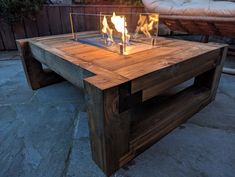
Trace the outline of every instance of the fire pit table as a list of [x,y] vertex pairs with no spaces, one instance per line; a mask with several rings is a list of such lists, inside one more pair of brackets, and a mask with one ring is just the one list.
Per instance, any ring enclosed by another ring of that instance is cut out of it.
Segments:
[[[28,82],[32,89],[38,89],[44,86],[61,81],[64,78],[76,86],[84,90],[87,96],[87,106],[89,114],[89,125],[92,155],[94,160],[99,167],[109,176],[145,149],[185,121],[212,101],[215,97],[221,73],[222,66],[227,52],[227,46],[210,43],[206,44],[159,37],[156,40],[158,47],[128,55],[123,55],[95,46],[74,41],[71,34],[18,40],[18,48],[21,52],[24,69]],[[193,82],[185,88],[169,93],[168,91],[179,84],[193,79]],[[76,33],[79,37],[94,35],[95,31]],[[42,63],[48,66],[49,70],[43,69]]]

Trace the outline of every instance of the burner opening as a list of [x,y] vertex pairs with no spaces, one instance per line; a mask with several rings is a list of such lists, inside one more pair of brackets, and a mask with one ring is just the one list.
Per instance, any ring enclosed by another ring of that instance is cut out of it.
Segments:
[[[158,47],[157,42],[158,30],[159,18],[159,14],[155,13],[141,13],[137,14],[129,13],[117,13],[113,12],[112,14],[100,12],[100,14],[70,13],[70,17],[73,36],[74,40],[83,43],[103,48],[110,51],[125,55],[131,54],[146,50],[153,48]],[[79,25],[79,20],[86,20],[86,27],[89,31],[94,30],[98,32],[92,33],[89,35],[78,35],[77,32],[84,31]]]

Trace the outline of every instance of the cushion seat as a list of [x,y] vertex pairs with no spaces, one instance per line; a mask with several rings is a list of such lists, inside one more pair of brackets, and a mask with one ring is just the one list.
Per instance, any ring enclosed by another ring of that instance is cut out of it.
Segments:
[[170,15],[191,16],[209,16],[214,17],[212,16],[221,17],[235,17],[235,3],[231,2],[222,1],[202,0],[142,0],[144,4],[148,11],[152,12],[156,12],[165,15]]

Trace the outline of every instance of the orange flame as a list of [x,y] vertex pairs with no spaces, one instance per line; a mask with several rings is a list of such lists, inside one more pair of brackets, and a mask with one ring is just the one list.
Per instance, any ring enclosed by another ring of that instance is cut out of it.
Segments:
[[151,38],[151,36],[150,31],[153,30],[154,26],[155,23],[159,21],[159,15],[157,14],[151,14],[150,16],[149,14],[149,19],[147,20],[148,17],[144,15],[140,15],[138,22],[138,25],[136,30],[136,34],[140,31],[144,33],[147,37]]
[[125,43],[129,43],[130,37],[130,35],[128,33],[127,27],[126,29],[127,24],[125,20],[125,19],[124,15],[123,17],[119,16],[116,16],[115,12],[113,12],[113,16],[111,18],[112,23],[114,24],[115,28],[118,32],[122,33],[122,41]]
[[105,15],[102,22],[103,26],[102,31],[104,34],[107,34],[108,38],[107,40],[111,42],[113,42],[113,37],[112,36],[113,30],[109,27],[106,16]]

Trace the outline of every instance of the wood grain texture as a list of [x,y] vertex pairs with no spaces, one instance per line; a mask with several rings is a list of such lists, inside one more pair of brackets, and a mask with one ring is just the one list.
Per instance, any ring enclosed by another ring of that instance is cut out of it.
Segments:
[[[85,31],[86,26],[85,25],[85,16],[83,15],[73,15],[74,27],[75,32],[78,32]],[[73,8],[72,6],[72,12],[75,13],[81,13],[81,14],[85,12],[85,7],[78,7],[74,6]]]
[[[58,34],[67,33],[71,32],[69,17],[69,12],[74,11],[72,12],[85,13],[83,12],[98,14],[101,12],[111,12],[126,11],[131,12],[131,8],[136,9],[136,11],[143,11],[143,7],[130,6],[122,5],[60,5],[55,4],[51,5],[44,5],[42,8],[33,18],[35,18],[35,22],[29,19],[24,19],[24,27],[18,24],[14,28],[12,31],[12,25],[5,24],[4,20],[1,20],[0,23],[1,28],[0,29],[3,33],[7,35],[7,37],[3,37],[3,44],[6,44],[6,48],[4,45],[4,50],[12,50],[16,49],[15,37],[18,39],[24,38],[24,36],[29,38],[31,37],[44,36],[54,34]],[[74,18],[75,27],[76,31],[82,31],[90,29],[91,30],[98,29],[99,20],[96,18],[85,17],[84,14]]]
[[62,33],[71,33],[70,17],[70,13],[72,12],[72,7],[68,6],[66,7],[59,7],[60,14],[61,20],[62,29]]
[[130,152],[123,156],[120,163],[124,165],[132,159],[137,155],[142,152],[148,147],[158,140],[183,123],[194,114],[199,111],[210,102],[209,94],[210,95],[209,89],[191,87],[171,97],[165,101],[160,104],[156,104],[152,103],[149,107],[137,107],[137,109],[132,112],[132,118],[139,119],[143,120],[131,125],[131,129]]
[[[100,29],[99,27],[100,21],[100,17],[96,16],[84,16],[85,22],[84,20],[85,24],[85,30],[88,31],[94,30],[98,30]],[[96,6],[95,8],[93,7],[89,7],[89,6],[85,8],[84,11],[85,14],[99,14],[96,9]]]
[[14,32],[15,39],[23,39],[27,37],[26,34],[24,23],[24,20],[21,21],[23,22],[15,23],[12,25],[12,28]]
[[11,25],[6,23],[7,22],[1,22],[1,26],[0,31],[4,46],[5,50],[11,50],[16,49],[15,39],[14,34],[12,28],[12,26]]
[[[155,72],[149,74],[139,78],[132,81],[132,93],[134,93],[140,90],[147,88],[156,84],[160,84],[166,80],[170,79],[174,79],[181,76],[181,77],[185,76],[186,77],[191,71],[191,73],[195,73],[194,69],[195,70],[204,70],[201,67],[208,65],[212,67],[216,64],[218,53],[219,55],[220,50],[210,51],[207,55],[199,55],[188,60],[183,61],[180,63],[175,62],[175,65],[172,65]],[[174,60],[169,60],[170,63],[170,61],[174,64]]]
[[212,99],[215,99],[217,90],[218,88],[219,83],[221,76],[222,71],[226,58],[228,49],[228,45],[227,47],[222,48],[220,54],[220,60],[218,60],[218,65],[215,70],[215,74],[213,75],[213,79],[211,80],[213,80],[211,89],[211,93]]
[[27,38],[35,37],[39,36],[38,28],[36,19],[34,19],[24,18],[24,23],[25,31]]
[[[92,46],[81,44],[78,42],[72,41],[72,36],[70,35],[64,36],[58,36],[54,39],[48,38],[43,38],[43,40],[38,40],[36,39],[30,40],[30,48],[39,48],[47,49],[50,54],[53,50],[53,54],[60,56],[63,58],[70,58],[69,62],[73,64],[81,67],[95,74],[95,76],[87,79],[92,84],[101,89],[107,89],[126,82],[132,80],[136,79],[151,73],[159,71],[165,68],[168,68],[173,66],[177,63],[187,62],[193,60],[193,57],[200,56],[205,58],[209,56],[208,51],[218,50],[222,46],[215,44],[206,44],[202,46],[201,43],[193,42],[189,42],[177,40],[171,40],[159,37],[159,44],[162,46],[147,51],[125,56],[120,55],[103,49]],[[99,75],[97,75],[94,67],[99,71]],[[60,46],[59,43],[63,43],[65,45]],[[86,33],[82,33],[79,35],[86,35]],[[164,43],[165,39],[168,42]],[[101,70],[106,71],[101,73]]]
[[[47,81],[41,67],[41,63],[45,64],[52,70],[70,82],[76,86],[85,90],[88,106],[92,156],[97,165],[109,176],[141,152],[185,121],[212,101],[215,96],[227,50],[226,45],[210,43],[199,43],[159,37],[157,42],[159,47],[134,54],[125,56],[115,53],[93,46],[77,42],[72,39],[72,34],[65,34],[56,36],[42,37],[18,41],[19,48],[23,57],[23,62],[27,78],[33,88],[39,88],[45,83],[50,84],[56,80]],[[179,84],[194,78],[196,79],[191,85],[184,89],[173,93],[166,98],[162,98],[167,90],[174,87]],[[97,35],[97,31],[76,33],[80,37]]]
[[26,75],[27,81],[29,85],[33,90],[50,85],[54,83],[60,82],[64,80],[63,78],[50,70],[43,70],[42,64],[38,61],[34,59],[30,50],[28,41],[26,40],[18,40],[17,45],[19,51],[21,56],[22,60],[23,67]]
[[61,19],[60,15],[59,6],[48,6],[47,9],[48,16],[48,20],[50,28],[51,33],[52,35],[61,34],[62,32],[62,28]]
[[128,152],[129,148],[129,122],[130,115],[128,111],[119,113],[119,93],[117,87],[107,90],[103,91],[98,89],[89,83],[85,81],[85,86],[87,93],[88,102],[89,122],[91,142],[91,147],[94,160],[103,171],[109,176],[113,174],[119,167],[119,160],[124,154]]
[[[163,70],[163,74],[164,72],[166,73],[161,75],[154,78],[155,83],[154,81],[149,84],[143,84],[148,82],[147,78],[147,82],[143,80],[143,83],[139,82],[137,83],[141,83],[141,87],[143,85],[147,88],[143,90],[143,101],[147,100],[159,94],[165,90],[184,81],[201,74],[215,67],[218,59],[219,54],[219,50],[212,52],[205,57],[207,58],[200,56],[193,58],[196,60],[190,60],[190,62],[181,63],[181,65],[177,65],[169,70]],[[152,87],[148,87],[149,85],[153,85]]]
[[5,48],[1,34],[0,32],[0,51],[5,50]]
[[51,32],[49,25],[48,15],[47,10],[47,6],[43,6],[42,10],[36,15],[36,18],[38,30],[39,36],[44,36],[49,35],[51,34],[50,30]]

